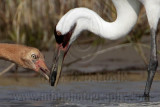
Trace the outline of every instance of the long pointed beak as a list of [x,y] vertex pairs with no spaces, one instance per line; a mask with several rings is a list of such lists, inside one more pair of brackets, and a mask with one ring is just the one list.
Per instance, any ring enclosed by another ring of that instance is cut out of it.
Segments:
[[40,70],[39,72],[44,76],[46,80],[49,80],[50,72],[50,71],[43,60],[39,60],[36,62],[38,67]]
[[62,68],[62,66],[65,54],[65,51],[58,48],[57,48],[56,52],[55,61],[52,67],[51,75],[50,76],[50,80],[51,86],[57,86],[57,85],[59,81],[60,76]]

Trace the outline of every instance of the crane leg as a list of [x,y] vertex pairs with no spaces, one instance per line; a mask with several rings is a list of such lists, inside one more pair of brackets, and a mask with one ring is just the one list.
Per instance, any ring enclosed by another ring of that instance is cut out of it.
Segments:
[[148,67],[148,76],[145,89],[144,93],[144,97],[149,97],[149,95],[153,79],[158,65],[157,54],[157,45],[156,34],[156,30],[155,29],[151,29],[151,44],[150,57],[150,61]]

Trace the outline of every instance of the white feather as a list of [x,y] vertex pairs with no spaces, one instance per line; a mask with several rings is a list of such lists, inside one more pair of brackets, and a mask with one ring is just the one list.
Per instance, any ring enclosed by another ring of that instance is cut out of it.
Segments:
[[[72,35],[70,40],[70,44],[76,39],[78,35],[81,31],[86,30],[93,32],[95,34],[107,39],[114,40],[122,37],[128,34],[132,29],[136,23],[137,22],[140,6],[140,2],[144,5],[146,9],[150,27],[157,27],[157,25],[160,15],[160,0],[112,0],[117,12],[117,19],[113,22],[107,22],[101,18],[98,14],[91,10],[86,8],[77,8],[73,9],[68,12],[61,18],[56,27],[56,30],[64,34],[68,33],[73,25],[76,23],[77,25]],[[153,15],[153,13],[156,14],[156,15]],[[152,3],[152,7],[151,5]]]

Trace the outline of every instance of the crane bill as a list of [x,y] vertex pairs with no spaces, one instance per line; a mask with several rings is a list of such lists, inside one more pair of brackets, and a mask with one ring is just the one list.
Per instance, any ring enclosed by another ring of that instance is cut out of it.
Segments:
[[45,80],[49,80],[50,71],[46,65],[44,61],[45,60],[40,60],[40,58],[37,62],[37,66],[38,65],[40,69],[40,73],[47,79]]
[[50,80],[51,86],[57,86],[58,83],[60,78],[62,67],[64,57],[65,53],[63,50],[59,50],[59,52],[57,52],[57,55],[55,59],[55,62],[52,69],[51,74]]

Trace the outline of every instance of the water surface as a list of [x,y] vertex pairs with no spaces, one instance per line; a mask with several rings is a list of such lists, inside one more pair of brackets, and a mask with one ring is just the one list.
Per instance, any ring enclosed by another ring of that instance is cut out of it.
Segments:
[[[111,78],[106,77],[109,75],[111,76],[111,74],[95,74],[93,75],[82,75],[71,77],[73,76],[62,76],[60,83],[57,87],[51,87],[48,82],[39,77],[24,77],[18,78],[18,82],[14,77],[1,77],[0,80],[0,106],[12,106],[19,107],[23,106],[26,107],[31,106],[42,107],[46,106],[71,107],[87,107],[94,106],[92,107],[115,106],[156,106],[160,105],[160,82],[158,78],[155,80],[152,86],[150,99],[144,98],[143,95],[145,84],[145,80],[141,74],[127,74],[129,78],[123,79],[119,78],[115,75]],[[140,79],[135,79],[137,78],[142,78]],[[69,80],[70,77],[70,82]],[[91,79],[86,79],[89,78]]]

